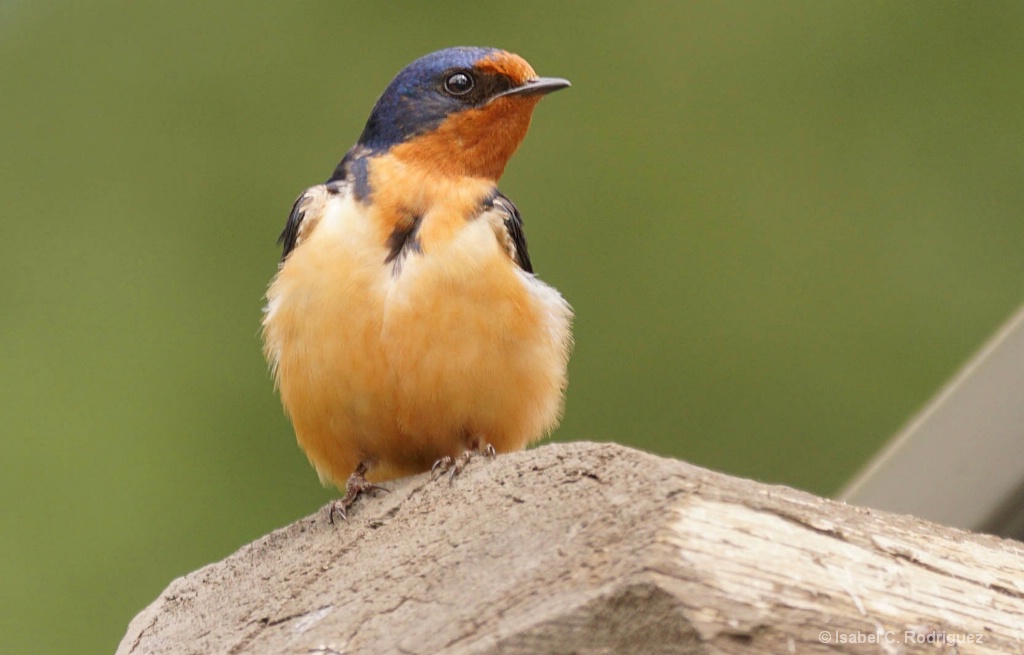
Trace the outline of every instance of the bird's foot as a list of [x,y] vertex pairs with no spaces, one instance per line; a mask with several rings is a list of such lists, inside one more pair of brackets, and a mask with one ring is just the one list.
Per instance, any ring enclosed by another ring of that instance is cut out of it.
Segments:
[[342,520],[347,521],[347,512],[361,494],[369,491],[378,490],[389,492],[389,490],[383,486],[371,483],[364,477],[368,467],[365,463],[361,463],[348,479],[346,483],[346,493],[343,498],[332,501],[328,508],[329,523],[334,524],[335,515],[340,516]]
[[447,473],[450,483],[458,476],[472,458],[477,455],[483,455],[489,458],[494,458],[497,454],[495,448],[490,444],[483,444],[466,450],[456,457],[445,456],[437,460],[431,468],[431,479],[434,480]]

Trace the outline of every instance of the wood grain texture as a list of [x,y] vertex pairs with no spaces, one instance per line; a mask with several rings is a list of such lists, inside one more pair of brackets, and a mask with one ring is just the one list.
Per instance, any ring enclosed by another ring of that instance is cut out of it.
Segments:
[[562,653],[1020,653],[1024,645],[1024,544],[847,505],[786,488],[738,479],[611,444],[554,444],[489,460],[475,459],[453,484],[418,476],[393,482],[392,492],[359,501],[348,524],[330,526],[323,510],[260,539],[222,561],[178,579],[132,622],[117,654],[157,653],[469,653],[547,654]]

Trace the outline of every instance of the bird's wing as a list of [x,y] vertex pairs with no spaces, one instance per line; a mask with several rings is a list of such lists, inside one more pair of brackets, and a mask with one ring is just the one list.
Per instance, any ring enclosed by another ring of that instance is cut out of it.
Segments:
[[533,267],[528,253],[527,242],[523,227],[523,220],[516,206],[510,199],[500,192],[496,192],[491,201],[491,206],[500,213],[508,242],[509,254],[518,265],[526,272],[533,273]]
[[309,188],[298,197],[293,205],[284,228],[278,239],[278,244],[282,245],[282,254],[281,261],[283,262],[294,249],[306,238],[311,234],[323,211],[324,206],[331,191],[327,183]]
[[354,192],[357,199],[362,200],[369,195],[367,164],[366,156],[369,152],[365,147],[357,146],[347,152],[336,168],[331,177],[323,184],[309,188],[299,196],[293,205],[284,229],[277,242],[283,246],[282,263],[287,257],[304,239],[308,238],[323,212],[326,204],[331,196]]

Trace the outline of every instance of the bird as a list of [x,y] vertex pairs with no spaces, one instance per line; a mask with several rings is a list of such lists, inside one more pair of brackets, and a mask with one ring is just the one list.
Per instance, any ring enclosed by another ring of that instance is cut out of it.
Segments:
[[497,186],[506,166],[526,135],[536,105],[547,94],[571,86],[565,78],[539,77],[525,58],[491,47],[452,47],[422,56],[401,70],[377,100],[361,134],[325,182],[303,191],[294,203],[279,239],[283,254],[268,288],[262,322],[263,351],[297,440],[324,485],[334,484],[345,496],[329,505],[329,519],[346,516],[355,499],[384,481],[426,471],[449,471],[450,481],[476,453],[496,454],[519,450],[551,433],[562,418],[572,338],[573,309],[558,291],[535,275],[518,208]]

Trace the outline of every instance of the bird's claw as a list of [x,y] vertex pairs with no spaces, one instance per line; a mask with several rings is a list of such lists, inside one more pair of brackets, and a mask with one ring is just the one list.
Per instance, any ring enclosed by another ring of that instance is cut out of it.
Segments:
[[389,492],[390,490],[380,485],[371,483],[364,477],[365,470],[361,466],[349,477],[346,483],[346,493],[343,498],[333,500],[328,507],[328,518],[331,525],[335,523],[334,517],[337,515],[347,522],[347,513],[349,509],[355,502],[359,496],[366,492],[379,490]]
[[347,494],[345,498],[332,500],[328,507],[328,520],[331,525],[335,525],[335,515],[340,516],[341,519],[347,522],[347,508],[353,503],[347,502]]
[[455,461],[452,457],[447,455],[438,459],[431,468],[431,480],[434,480],[452,467]]
[[471,457],[471,451],[465,451],[454,458],[450,456],[445,456],[437,460],[431,468],[431,480],[435,480],[447,473],[449,483],[452,483],[456,476],[461,473]]
[[473,448],[464,451],[456,457],[444,456],[437,460],[431,468],[431,480],[436,480],[447,472],[449,483],[453,482],[455,478],[459,475],[474,455],[482,454],[490,459],[496,457],[497,453],[493,445],[487,444],[481,448]]

